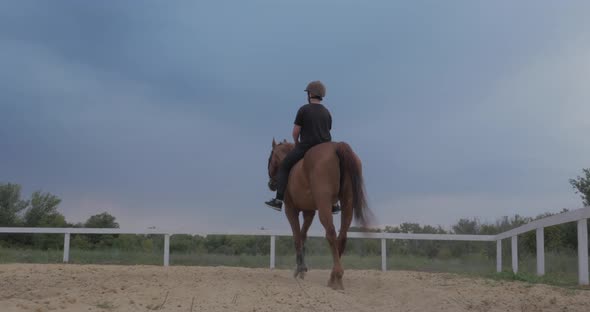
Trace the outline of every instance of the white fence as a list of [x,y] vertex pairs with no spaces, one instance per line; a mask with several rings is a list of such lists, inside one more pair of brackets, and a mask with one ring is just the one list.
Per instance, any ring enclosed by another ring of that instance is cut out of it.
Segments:
[[[522,226],[497,235],[470,235],[434,234],[381,233],[349,232],[348,238],[368,238],[381,240],[382,271],[387,270],[386,263],[387,256],[386,251],[386,243],[387,239],[414,240],[472,241],[497,241],[497,271],[501,273],[502,263],[502,239],[511,238],[512,271],[518,273],[518,255],[517,236],[535,229],[536,235],[537,275],[541,276],[545,274],[544,237],[544,228],[570,222],[577,222],[578,248],[578,272],[580,285],[589,285],[588,256],[588,238],[587,219],[590,219],[590,207],[580,209],[563,213],[531,222]],[[270,236],[270,268],[275,268],[275,246],[276,236],[292,236],[292,232],[279,232],[262,230],[249,232],[187,233],[179,233],[172,231],[128,231],[121,229],[73,228],[24,228],[16,227],[10,228],[0,227],[0,233],[54,234],[64,234],[63,262],[69,262],[70,234],[147,234],[164,235],[164,249],[163,262],[164,266],[169,266],[169,256],[170,236],[183,234],[204,236],[211,235],[237,235],[260,236]],[[309,233],[307,237],[324,237],[324,233]]]

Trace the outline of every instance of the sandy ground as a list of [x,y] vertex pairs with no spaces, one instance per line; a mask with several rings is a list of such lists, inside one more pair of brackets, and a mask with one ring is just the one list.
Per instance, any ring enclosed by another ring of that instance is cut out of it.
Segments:
[[590,290],[578,290],[516,282],[497,281],[481,278],[470,278],[449,274],[396,271],[383,272],[373,271],[347,270],[344,277],[345,291],[335,291],[325,287],[329,273],[326,269],[309,271],[305,280],[295,280],[290,270],[251,269],[223,267],[191,267],[67,265],[9,264],[0,266],[0,312],[23,311],[249,311],[474,311],[590,311]]

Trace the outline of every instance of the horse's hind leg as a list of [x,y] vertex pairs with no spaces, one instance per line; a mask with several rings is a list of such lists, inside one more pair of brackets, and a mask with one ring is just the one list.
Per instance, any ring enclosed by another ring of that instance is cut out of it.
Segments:
[[294,277],[297,277],[299,274],[303,259],[303,244],[299,220],[299,211],[291,207],[286,205],[285,209],[285,213],[291,226],[293,234],[294,245],[296,253],[296,260],[297,266],[294,273]]
[[297,272],[299,273],[299,277],[303,279],[305,274],[308,270],[305,260],[305,245],[307,238],[307,233],[312,223],[313,219],[315,215],[315,210],[311,211],[304,211],[303,213],[304,221],[301,230],[302,251],[301,256],[301,265],[298,264]]
[[316,203],[319,213],[320,221],[324,227],[326,232],[326,238],[330,245],[333,257],[333,267],[328,285],[330,287],[338,290],[343,289],[342,279],[343,271],[340,260],[337,243],[337,236],[333,222],[332,211],[332,204],[328,197],[324,199],[316,199]]

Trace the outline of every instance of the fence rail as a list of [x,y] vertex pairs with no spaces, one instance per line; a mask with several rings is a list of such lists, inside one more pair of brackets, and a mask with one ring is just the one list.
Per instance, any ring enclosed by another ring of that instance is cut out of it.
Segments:
[[[368,232],[348,232],[348,238],[358,238],[381,239],[382,270],[387,271],[386,261],[387,257],[386,250],[386,240],[431,240],[454,241],[496,241],[497,247],[496,259],[497,273],[502,271],[502,239],[511,238],[512,271],[518,273],[518,235],[535,230],[536,234],[537,275],[541,276],[545,274],[544,228],[570,222],[577,222],[578,248],[578,272],[580,285],[589,285],[588,256],[588,233],[587,222],[590,217],[590,207],[587,207],[559,214],[531,222],[517,228],[495,235],[466,235],[444,234],[431,234]],[[270,269],[275,268],[275,245],[277,236],[291,236],[292,232],[263,230],[239,232],[184,232],[153,230],[136,231],[121,229],[84,228],[37,228],[15,227],[0,227],[0,233],[47,234],[64,234],[63,263],[69,262],[70,234],[111,234],[164,235],[164,245],[163,266],[169,266],[170,236],[175,235],[199,235],[203,236],[220,235],[270,236]],[[310,232],[307,237],[324,237],[324,233]]]

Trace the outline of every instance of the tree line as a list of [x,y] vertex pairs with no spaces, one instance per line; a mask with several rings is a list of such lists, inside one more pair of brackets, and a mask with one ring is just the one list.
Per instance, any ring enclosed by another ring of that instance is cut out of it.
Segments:
[[[75,227],[98,228],[120,228],[115,217],[106,212],[90,216],[85,222],[71,223],[57,209],[62,200],[51,193],[36,191],[32,193],[30,199],[23,199],[21,195],[21,186],[13,183],[0,183],[0,227]],[[170,246],[171,252],[192,253],[212,253],[230,255],[268,255],[270,248],[269,238],[265,236],[213,235],[205,236],[173,235]],[[447,231],[440,226],[422,225],[415,223],[403,223],[397,226],[388,226],[369,230],[376,232],[401,233],[454,234],[492,235],[501,233],[538,219],[557,214],[548,212],[532,217],[525,217],[518,215],[501,217],[492,223],[482,223],[477,219],[460,219]],[[413,255],[431,258],[443,258],[460,257],[471,254],[478,254],[491,258],[495,257],[496,249],[495,243],[485,242],[468,242],[397,240],[387,242],[388,253]],[[85,250],[118,248],[125,250],[148,252],[160,252],[163,248],[163,237],[159,235],[112,235],[72,234],[71,247]],[[0,234],[0,247],[21,248],[63,249],[63,234]],[[545,228],[545,245],[548,250],[558,251],[577,249],[577,226],[573,222]],[[347,252],[363,256],[378,255],[381,250],[380,240],[372,239],[348,239]],[[590,206],[590,169],[583,169],[583,175],[569,181],[574,190],[581,196],[584,206]],[[519,252],[523,255],[536,253],[536,233],[532,231],[519,236]],[[308,254],[330,254],[325,238],[309,238],[305,248]],[[278,237],[276,244],[276,255],[294,254],[292,237]],[[503,244],[504,254],[509,254],[510,244]],[[360,231],[360,228],[352,227],[350,231]],[[564,208],[560,213],[568,211]]]

